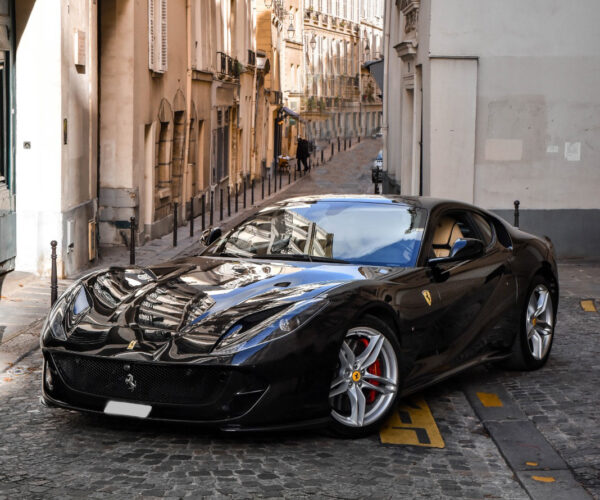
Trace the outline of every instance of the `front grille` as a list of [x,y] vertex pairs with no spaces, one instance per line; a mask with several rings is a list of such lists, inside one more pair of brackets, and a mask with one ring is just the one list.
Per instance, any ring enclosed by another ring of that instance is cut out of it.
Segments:
[[97,396],[160,404],[181,404],[203,406],[214,404],[218,401],[231,399],[238,393],[258,390],[256,400],[267,386],[259,378],[247,373],[204,366],[151,363],[126,360],[118,360],[76,355],[68,353],[53,353],[52,358],[65,383],[74,390]]

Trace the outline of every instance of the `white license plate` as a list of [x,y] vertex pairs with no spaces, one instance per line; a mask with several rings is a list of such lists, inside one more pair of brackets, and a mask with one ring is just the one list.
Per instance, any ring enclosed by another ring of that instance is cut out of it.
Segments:
[[153,406],[117,401],[108,401],[104,410],[105,415],[106,414],[124,416],[142,418],[146,418],[149,414]]

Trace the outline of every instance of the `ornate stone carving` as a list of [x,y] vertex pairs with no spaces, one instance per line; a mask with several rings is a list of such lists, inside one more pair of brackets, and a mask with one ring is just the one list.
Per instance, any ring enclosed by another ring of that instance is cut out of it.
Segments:
[[418,8],[417,10],[413,10],[409,12],[405,15],[405,33],[408,33],[416,29],[418,21]]
[[405,33],[408,33],[412,31],[416,30],[417,25],[418,21],[418,16],[420,0],[397,0],[396,5],[398,6],[405,17]]

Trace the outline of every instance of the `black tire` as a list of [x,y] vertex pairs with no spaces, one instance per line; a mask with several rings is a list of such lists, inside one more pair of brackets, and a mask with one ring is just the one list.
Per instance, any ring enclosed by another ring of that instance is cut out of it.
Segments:
[[[514,340],[509,357],[501,363],[502,367],[512,370],[530,371],[539,369],[545,365],[549,358],[554,337],[554,333],[556,318],[556,289],[552,282],[549,281],[541,275],[536,275],[532,280],[526,295],[519,318],[519,331]],[[552,318],[551,331],[547,347],[544,348],[543,355],[537,357],[533,354],[533,350],[531,342],[528,338],[528,326],[530,322],[528,319],[528,307],[533,294],[542,287],[548,291],[548,299],[552,309],[550,314]]]
[[[367,349],[376,338],[380,345],[375,362],[353,368],[350,374],[343,368],[341,359],[344,354],[340,352],[340,357],[332,378],[331,392],[334,392],[334,387],[338,387],[342,390],[342,384],[349,388],[334,397],[330,397],[331,413],[330,431],[337,436],[349,438],[360,438],[378,431],[394,409],[400,386],[400,345],[394,332],[387,323],[371,315],[364,315],[347,332],[343,342],[347,349],[351,344],[358,363],[361,355],[366,356],[364,360],[368,362],[371,356],[367,355]],[[359,397],[358,392],[362,393],[365,399],[364,410],[364,422],[360,425],[341,420],[351,419],[354,414],[348,391]],[[380,371],[382,382],[375,382],[373,379]],[[365,387],[365,385],[377,385],[377,391]],[[344,379],[338,386],[334,386],[340,379]],[[340,351],[346,349],[342,344]],[[381,341],[376,335],[383,337]],[[357,376],[357,371],[362,374]],[[370,398],[374,398],[370,403]],[[364,345],[365,340],[368,344]]]

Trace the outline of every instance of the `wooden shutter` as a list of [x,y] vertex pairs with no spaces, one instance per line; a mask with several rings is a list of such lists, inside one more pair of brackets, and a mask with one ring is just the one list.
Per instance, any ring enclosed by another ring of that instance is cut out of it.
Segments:
[[156,71],[156,61],[155,40],[156,36],[155,15],[155,10],[154,6],[155,0],[148,0],[148,43],[149,65],[150,70]]
[[168,68],[168,49],[167,26],[167,0],[160,0],[160,68],[160,72],[166,72]]

